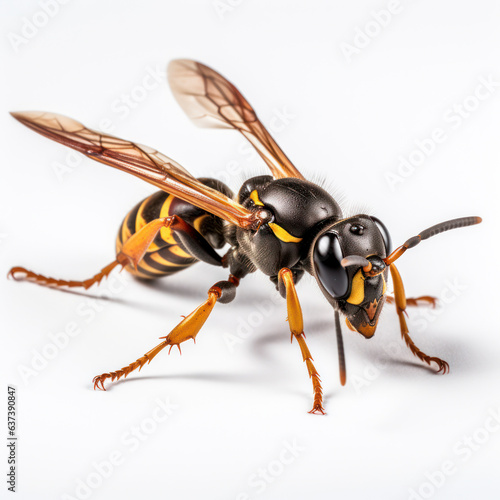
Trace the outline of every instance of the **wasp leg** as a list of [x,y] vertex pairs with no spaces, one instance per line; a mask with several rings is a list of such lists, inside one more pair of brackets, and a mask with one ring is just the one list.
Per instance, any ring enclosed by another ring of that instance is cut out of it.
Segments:
[[71,288],[78,287],[82,287],[86,289],[90,288],[94,284],[100,284],[103,278],[107,277],[116,266],[120,263],[115,260],[91,278],[83,281],[67,281],[44,276],[33,272],[22,267],[14,267],[8,272],[8,277],[16,280],[17,281],[29,281],[43,286],[56,287],[67,287]]
[[396,310],[400,321],[401,334],[407,346],[416,357],[429,365],[433,362],[437,364],[439,368],[437,373],[441,372],[444,374],[449,372],[449,364],[440,358],[428,356],[417,348],[409,335],[409,331],[405,319],[405,313],[407,301],[402,280],[398,270],[393,263],[390,266],[390,270],[394,285],[394,290]]
[[116,260],[101,270],[102,271],[89,279],[82,281],[69,280],[71,281],[57,279],[37,274],[22,267],[14,267],[9,271],[8,276],[18,280],[27,280],[44,286],[63,287],[82,287],[86,289],[90,288],[93,284],[100,284],[103,278],[108,276],[113,269],[120,264],[123,267],[128,264],[132,264],[135,268],[162,227],[167,227],[172,224],[171,217],[153,220],[127,240],[118,254]]
[[95,389],[105,390],[104,383],[107,379],[111,379],[112,382],[126,376],[131,372],[137,369],[141,369],[147,363],[149,364],[156,355],[166,347],[170,346],[169,353],[173,346],[178,346],[180,352],[180,344],[189,339],[194,340],[215,306],[216,302],[225,303],[231,302],[234,298],[240,280],[231,274],[228,280],[218,282],[211,287],[208,292],[208,299],[180,322],[169,334],[161,338],[166,339],[143,356],[132,363],[116,371],[101,374],[93,379]]
[[87,289],[96,284],[100,284],[103,278],[108,276],[117,265],[124,267],[131,264],[135,269],[162,228],[169,228],[178,235],[181,240],[190,251],[191,255],[205,262],[215,265],[222,266],[222,259],[203,237],[200,233],[178,216],[174,215],[167,217],[153,220],[147,224],[139,231],[131,236],[123,245],[115,260],[90,279],[82,281],[62,280],[44,276],[33,272],[22,267],[13,267],[7,275],[17,280],[27,280],[44,286],[59,287],[82,287]]
[[[406,298],[406,305],[409,306],[418,307],[424,305],[428,305],[434,308],[436,307],[438,300],[436,297],[428,296],[419,296],[421,297],[410,298]],[[395,298],[391,296],[386,296],[387,303],[391,304],[395,302]]]
[[314,395],[313,407],[309,413],[318,413],[325,414],[322,404],[322,389],[319,375],[313,363],[313,359],[306,343],[303,328],[303,320],[301,308],[296,291],[293,278],[293,274],[291,270],[286,267],[280,270],[278,277],[283,283],[286,291],[286,295],[288,316],[288,320],[291,333],[291,339],[296,338],[301,350],[303,359],[306,363],[309,375],[312,380]]

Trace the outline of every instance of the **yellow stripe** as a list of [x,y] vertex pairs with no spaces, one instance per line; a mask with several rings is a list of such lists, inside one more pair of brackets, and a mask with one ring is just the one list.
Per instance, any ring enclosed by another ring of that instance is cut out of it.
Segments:
[[191,258],[193,256],[183,250],[179,245],[174,245],[170,247],[169,248],[168,250],[173,254],[180,257]]
[[160,218],[162,218],[166,217],[170,215],[169,212],[170,206],[175,196],[169,195],[164,202],[160,211]]
[[352,282],[352,289],[351,293],[349,297],[346,301],[351,304],[358,305],[362,303],[364,299],[364,283],[365,279],[362,273],[362,271],[360,268],[354,276]]
[[[136,216],[135,225],[135,233],[139,232],[147,223],[143,215],[143,211],[147,203],[151,197],[149,197],[143,201],[140,206]],[[156,251],[160,248],[156,243],[152,242],[148,248],[146,253],[150,253]]]
[[[178,244],[173,237],[172,233],[170,228],[162,227],[160,231],[161,238],[167,243],[172,244]],[[175,196],[169,195],[165,201],[161,209],[160,214],[160,218],[164,218],[170,216],[169,209],[170,211],[170,206]]]
[[118,236],[116,239],[115,249],[116,247],[116,253],[118,254],[121,250],[122,245],[120,241],[120,239]]
[[153,241],[149,247],[148,246],[147,253],[155,252],[164,247],[160,247],[155,243]]
[[250,195],[250,199],[253,201],[255,205],[264,206],[264,205],[260,200],[258,197],[258,195],[257,190],[253,190]]
[[194,228],[199,232],[200,232],[200,228],[202,223],[209,215],[207,214],[203,214],[195,219],[193,223]]
[[[277,238],[285,242],[291,242],[298,243],[303,239],[295,237],[289,233],[282,227],[275,223],[269,223],[269,226]],[[250,199],[254,202],[255,205],[264,206],[264,205],[260,200],[258,196],[257,190],[253,190],[250,195]]]
[[133,275],[139,277],[146,279],[154,279],[150,276],[140,272],[139,270],[135,270],[132,266],[126,266],[125,269]]
[[159,264],[163,266],[169,266],[172,264],[157,253],[154,253],[149,256],[152,260]]
[[149,200],[148,196],[141,204],[137,213],[135,223],[135,231],[136,233],[140,231],[147,223],[144,218],[142,214],[143,210],[145,206]]
[[126,217],[123,223],[122,228],[122,240],[124,244],[130,237],[131,235],[131,233],[128,227],[128,221],[130,217],[130,212],[129,212]]
[[143,260],[139,263],[138,268],[140,271],[141,269],[152,273],[160,275],[165,273],[164,272],[156,269],[149,265]]
[[176,267],[185,266],[185,264],[183,264],[173,263],[167,260],[162,257],[157,253],[150,255],[150,258],[159,264],[167,267]]
[[292,242],[297,243],[303,240],[301,239],[303,238],[298,238],[293,236],[280,226],[274,223],[269,223],[269,226],[275,235],[276,237],[285,242]]

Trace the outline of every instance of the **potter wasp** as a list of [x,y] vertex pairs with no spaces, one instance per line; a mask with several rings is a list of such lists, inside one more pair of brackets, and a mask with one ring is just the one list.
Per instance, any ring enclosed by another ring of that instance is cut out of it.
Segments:
[[[389,233],[380,220],[367,214],[345,217],[339,205],[327,191],[304,178],[279,147],[257,117],[255,112],[236,87],[215,71],[197,61],[175,60],[169,64],[168,79],[176,100],[194,123],[200,126],[236,129],[252,144],[269,168],[271,175],[260,175],[246,180],[236,195],[222,182],[211,178],[195,178],[179,164],[153,149],[89,129],[73,119],[51,113],[37,112],[11,113],[22,124],[95,160],[141,178],[161,189],[136,205],[125,217],[116,238],[116,259],[91,278],[83,281],[68,281],[47,277],[16,266],[8,273],[11,277],[53,287],[82,287],[86,289],[98,284],[116,268],[121,267],[137,277],[150,280],[177,273],[199,261],[227,269],[230,276],[209,287],[207,300],[187,316],[155,347],[134,362],[118,370],[104,373],[94,378],[94,388],[105,390],[104,384],[108,379],[113,382],[150,363],[163,348],[177,346],[189,339],[194,340],[216,304],[232,302],[242,278],[258,270],[269,277],[286,302],[291,338],[297,341],[313,387],[313,413],[324,413],[320,378],[305,340],[302,312],[295,286],[306,272],[313,276],[325,297],[334,309],[341,383],[345,385],[346,373],[340,318],[342,313],[349,329],[369,338],[373,337],[382,308],[386,302],[394,304],[399,321],[402,338],[415,357],[444,373],[450,370],[447,362],[423,353],[410,338],[405,316],[407,306],[434,305],[435,299],[429,296],[407,299],[395,261],[422,241],[441,232],[482,222],[479,217],[464,217],[438,224],[409,239],[401,246],[392,251]],[[387,296],[389,273],[393,282],[394,296]],[[216,251],[227,246],[228,250],[222,255]]]

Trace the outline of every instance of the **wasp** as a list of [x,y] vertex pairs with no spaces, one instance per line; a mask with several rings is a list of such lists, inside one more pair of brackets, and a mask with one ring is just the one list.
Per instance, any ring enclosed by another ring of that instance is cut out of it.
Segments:
[[[195,178],[179,164],[154,149],[92,130],[68,117],[46,112],[16,112],[12,114],[18,121],[44,136],[71,148],[97,161],[136,176],[160,189],[136,205],[125,217],[116,237],[116,259],[92,277],[83,281],[70,281],[47,277],[21,267],[13,267],[9,273],[10,277],[52,287],[82,287],[86,289],[98,284],[119,266],[139,278],[151,280],[177,273],[199,261],[228,270],[228,277],[208,288],[208,298],[147,353],[123,368],[96,376],[93,380],[95,389],[105,390],[105,380],[115,381],[148,364],[166,347],[178,346],[189,339],[194,340],[217,303],[225,304],[234,300],[239,283],[245,276],[258,270],[268,276],[286,302],[291,340],[296,339],[313,387],[313,406],[310,413],[324,413],[321,381],[305,339],[302,312],[295,286],[306,272],[313,276],[326,299],[334,308],[341,385],[346,383],[346,368],[340,320],[342,313],[349,329],[369,339],[374,336],[381,311],[386,302],[394,304],[404,342],[418,359],[444,373],[450,371],[447,361],[423,353],[411,339],[405,317],[407,306],[435,305],[435,298],[428,296],[406,299],[403,283],[395,263],[406,251],[428,238],[444,231],[480,223],[481,217],[464,217],[440,223],[411,238],[392,251],[390,234],[380,220],[365,213],[345,218],[338,203],[325,189],[305,179],[280,148],[259,120],[254,110],[234,85],[214,70],[196,61],[175,59],[168,65],[168,80],[176,101],[197,126],[236,129],[253,145],[268,167],[271,175],[261,175],[247,179],[236,195],[221,181],[210,178]],[[394,296],[387,295],[389,274],[393,281]],[[223,255],[216,251],[228,247]]]

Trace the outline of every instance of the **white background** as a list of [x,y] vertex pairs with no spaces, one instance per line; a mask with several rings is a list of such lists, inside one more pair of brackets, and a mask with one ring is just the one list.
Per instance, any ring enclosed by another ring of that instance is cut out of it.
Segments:
[[[500,5],[494,1],[266,1],[208,0],[176,2],[72,0],[45,15],[40,1],[3,1],[0,9],[2,74],[0,98],[2,141],[0,244],[1,274],[2,429],[6,428],[6,385],[16,384],[18,395],[18,499],[84,498],[107,499],[131,498],[282,499],[308,498],[379,499],[435,498],[440,499],[499,498],[499,425],[488,415],[499,412],[500,346],[498,320],[498,165],[500,158],[500,87],[495,87],[478,103],[473,97],[481,78],[500,83]],[[104,392],[92,391],[92,376],[126,365],[153,347],[180,319],[205,299],[207,289],[226,274],[201,263],[181,274],[150,285],[115,276],[103,287],[110,299],[96,302],[102,291],[66,293],[4,279],[11,266],[21,265],[57,278],[86,279],[114,259],[114,237],[125,212],[154,189],[134,178],[86,159],[75,160],[66,149],[29,131],[7,115],[12,110],[44,110],[67,114],[96,129],[107,122],[115,135],[150,145],[175,158],[196,176],[214,175],[229,181],[235,191],[246,177],[266,170],[236,132],[196,129],[175,103],[162,74],[169,60],[181,57],[195,58],[217,69],[239,87],[298,168],[309,178],[322,175],[350,212],[367,210],[385,221],[396,246],[426,227],[453,217],[482,215],[484,224],[443,234],[408,252],[398,264],[409,296],[429,294],[445,298],[434,314],[410,311],[409,327],[416,344],[425,352],[448,360],[452,373],[443,377],[422,366],[402,344],[395,311],[386,306],[373,341],[344,329],[349,383],[340,388],[332,311],[310,278],[297,287],[304,311],[307,340],[324,385],[326,416],[309,415],[313,392],[296,343],[290,345],[284,302],[272,302],[274,288],[265,276],[255,274],[244,280],[232,305],[218,305],[197,340],[183,345],[183,354],[162,352],[152,364]],[[399,156],[407,157],[439,127],[446,137],[403,181],[391,188],[386,173],[398,173]],[[60,349],[51,348],[53,336],[75,327],[77,333]],[[162,423],[157,398],[177,406]],[[98,475],[95,466],[109,460],[111,455],[121,462]],[[147,80],[149,90],[140,89],[149,71],[158,69],[161,81]],[[465,102],[472,110],[458,120],[456,108]],[[1,470],[6,470],[7,449],[2,445]],[[142,425],[140,442],[131,436]],[[132,106],[124,104],[124,95],[132,96]],[[283,450],[296,445],[296,456]],[[356,49],[347,58],[347,43]],[[283,123],[283,111],[294,117]]]

